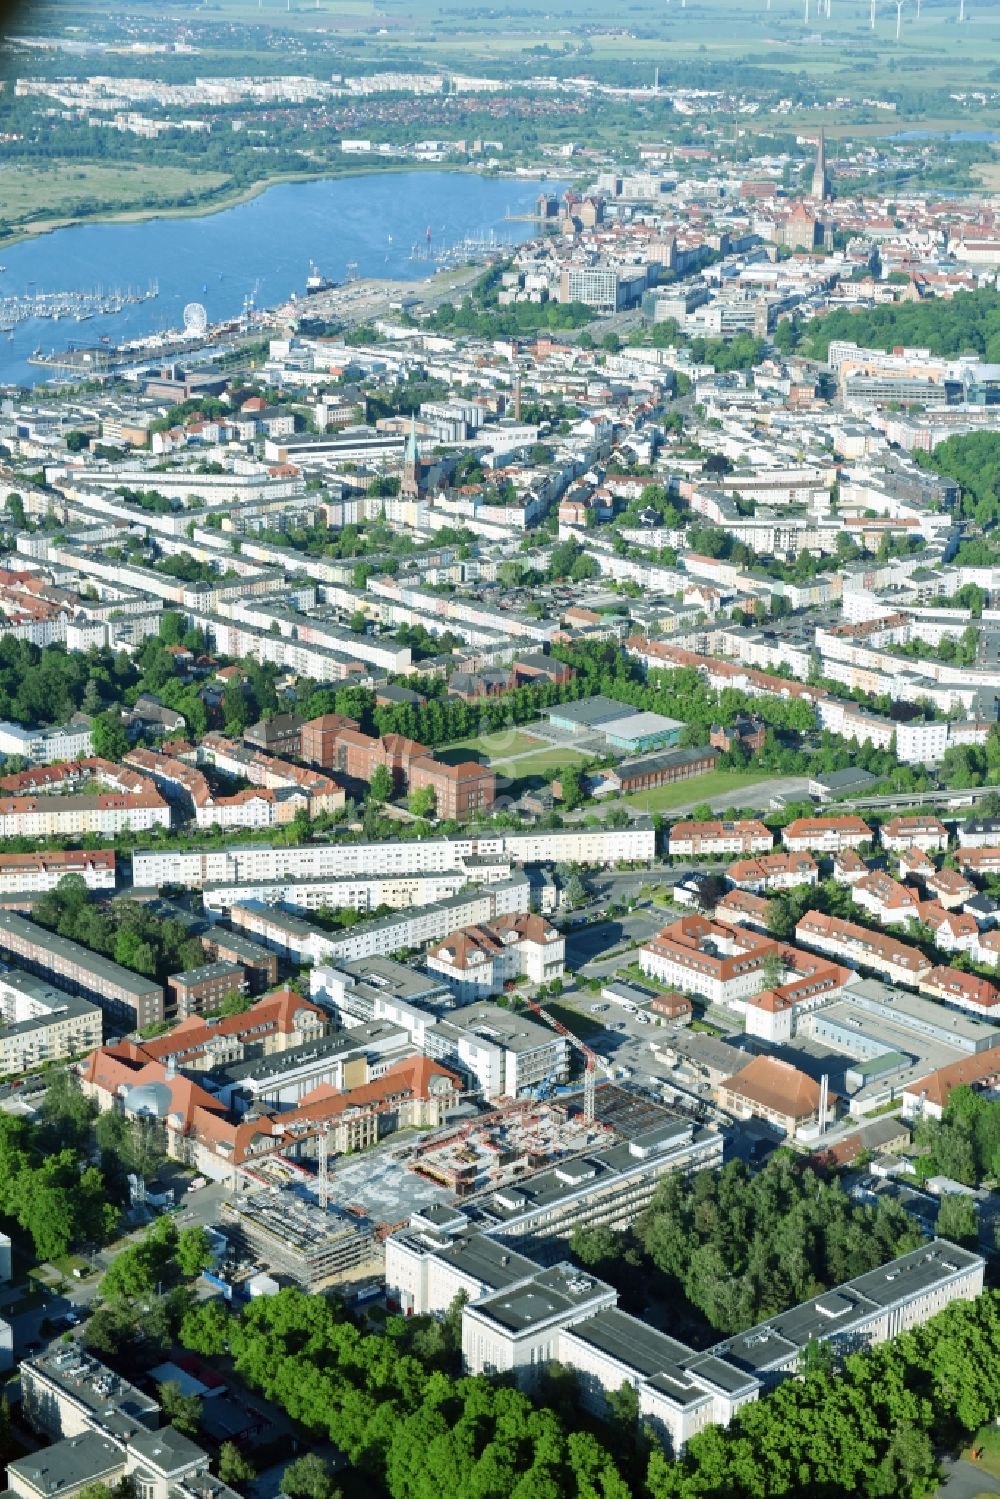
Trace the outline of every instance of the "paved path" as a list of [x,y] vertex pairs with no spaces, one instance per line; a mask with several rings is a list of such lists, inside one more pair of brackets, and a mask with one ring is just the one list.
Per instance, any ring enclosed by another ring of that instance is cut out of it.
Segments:
[[1000,1494],[1000,1479],[995,1478],[976,1464],[963,1459],[945,1459],[942,1464],[945,1481],[938,1491],[939,1499],[977,1499],[981,1495]]

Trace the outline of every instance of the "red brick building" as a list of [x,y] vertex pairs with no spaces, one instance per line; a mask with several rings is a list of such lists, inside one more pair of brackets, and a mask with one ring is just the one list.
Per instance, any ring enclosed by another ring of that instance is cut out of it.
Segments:
[[436,816],[447,819],[459,819],[492,806],[496,795],[496,778],[491,770],[473,761],[464,762],[457,765],[446,765],[426,756],[414,760],[411,766],[409,783],[411,791],[430,786],[436,794]]
[[327,770],[335,768],[337,735],[344,730],[359,730],[359,723],[346,715],[333,713],[311,720],[302,725],[300,732],[300,758],[307,763]]

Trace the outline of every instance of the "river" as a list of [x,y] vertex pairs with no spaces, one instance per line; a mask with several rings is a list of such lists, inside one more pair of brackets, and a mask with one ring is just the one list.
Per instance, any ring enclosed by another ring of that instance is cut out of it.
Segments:
[[144,290],[158,283],[159,296],[126,305],[120,313],[96,312],[86,320],[29,318],[0,333],[0,383],[33,384],[52,375],[26,361],[33,350],[64,350],[72,343],[94,346],[105,335],[114,343],[143,334],[181,327],[185,305],[201,302],[211,323],[240,314],[246,297],[255,294],[258,306],[279,305],[294,291],[302,296],[311,261],[329,278],[342,281],[353,264],[359,276],[420,280],[434,267],[411,254],[415,245],[423,250],[430,229],[431,245],[444,248],[468,236],[490,235],[519,242],[536,232],[530,223],[509,222],[505,216],[530,213],[543,184],[535,181],[490,178],[455,172],[386,172],[274,185],[251,200],[222,211],[181,218],[74,225],[0,250],[0,323],[6,324],[2,299],[34,293]]

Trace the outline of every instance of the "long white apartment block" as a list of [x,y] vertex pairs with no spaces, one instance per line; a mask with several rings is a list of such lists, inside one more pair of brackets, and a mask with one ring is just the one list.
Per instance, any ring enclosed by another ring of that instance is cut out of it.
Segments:
[[563,862],[605,866],[621,863],[648,863],[655,858],[655,832],[651,820],[645,819],[623,829],[589,828],[516,831],[499,830],[406,842],[336,842],[293,847],[252,846],[187,851],[166,849],[137,850],[132,857],[133,884],[144,887],[175,885],[191,888],[266,881],[439,872],[467,867],[466,860],[507,860],[516,865]]
[[[336,909],[351,907],[360,912],[368,912],[385,905],[397,910],[419,907],[456,895],[470,877],[465,870],[454,869],[448,871],[359,876],[329,876],[311,880],[291,879],[273,881],[233,882],[207,886],[201,898],[206,913],[223,914],[237,904],[250,901],[267,906],[278,906],[295,911],[313,911],[325,907]],[[485,872],[501,879],[509,877],[510,865],[500,864]]]
[[286,954],[298,963],[339,964],[376,957],[388,957],[438,941],[459,927],[490,921],[501,915],[523,913],[529,910],[531,889],[527,876],[518,873],[489,887],[468,890],[430,904],[377,917],[340,932],[328,933],[281,909],[246,903],[233,906],[228,914],[234,925],[271,949]]

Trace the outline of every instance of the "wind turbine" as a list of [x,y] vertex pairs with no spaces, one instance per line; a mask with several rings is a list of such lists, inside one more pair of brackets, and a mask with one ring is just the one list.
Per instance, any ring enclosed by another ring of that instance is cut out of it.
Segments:
[[965,0],[960,0],[959,21],[960,25],[965,22]]
[[809,23],[809,0],[804,0],[804,22],[807,26]]
[[897,17],[896,38],[897,44],[900,40],[901,36],[901,22],[902,10],[905,0],[896,0],[897,6]]
[[876,0],[871,0],[870,11],[870,29],[874,32],[876,28]]

